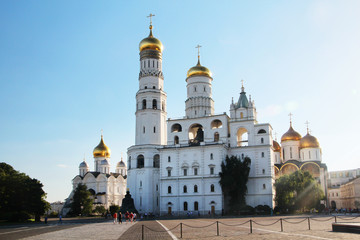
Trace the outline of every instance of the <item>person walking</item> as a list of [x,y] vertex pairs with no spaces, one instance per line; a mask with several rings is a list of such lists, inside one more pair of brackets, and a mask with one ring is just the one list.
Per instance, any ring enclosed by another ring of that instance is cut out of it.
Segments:
[[129,218],[130,216],[130,222],[133,222],[133,216],[134,216],[132,212],[131,211]]
[[118,214],[118,218],[119,224],[122,224],[122,214],[120,211]]
[[113,215],[113,223],[116,224],[117,222],[117,215],[116,211]]
[[59,223],[62,224],[62,215],[60,213],[59,218]]

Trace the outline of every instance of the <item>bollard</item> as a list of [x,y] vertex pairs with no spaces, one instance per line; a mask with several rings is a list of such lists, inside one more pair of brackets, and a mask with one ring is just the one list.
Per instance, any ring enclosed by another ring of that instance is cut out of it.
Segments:
[[252,220],[250,220],[250,233],[252,233]]
[[180,223],[180,238],[182,238],[182,223]]
[[334,218],[335,216],[335,223],[337,223],[337,216],[335,214]]
[[142,225],[142,240],[144,240],[144,225]]
[[311,230],[310,225],[310,218],[308,216],[308,230]]
[[283,224],[282,220],[284,219],[280,218],[281,230],[282,233],[283,231]]
[[219,222],[217,220],[217,236],[219,236]]

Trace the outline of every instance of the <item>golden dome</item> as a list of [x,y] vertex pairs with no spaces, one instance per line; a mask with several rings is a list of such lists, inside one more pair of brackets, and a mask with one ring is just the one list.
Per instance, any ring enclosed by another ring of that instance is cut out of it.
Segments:
[[289,129],[281,138],[281,142],[288,141],[299,141],[301,139],[301,135],[293,129],[291,124],[290,123],[290,127]]
[[281,148],[278,142],[274,140],[273,141],[274,152],[281,152]]
[[103,136],[101,134],[101,140],[99,144],[94,148],[93,152],[93,156],[96,157],[110,157],[111,153],[111,151],[109,147],[107,147],[103,140]]
[[140,52],[144,50],[148,50],[148,49],[152,50],[156,50],[162,52],[163,48],[161,41],[154,37],[153,38],[152,29],[152,25],[150,25],[150,33],[148,37],[143,39],[140,43],[139,46],[139,48]]
[[187,73],[187,77],[193,76],[195,75],[211,77],[212,75],[211,71],[207,68],[203,66],[200,64],[200,60],[199,59],[197,65],[189,69]]
[[306,134],[302,139],[301,137],[300,144],[300,148],[319,148],[320,146],[320,145],[316,137],[313,136],[308,133],[307,132],[307,136]]

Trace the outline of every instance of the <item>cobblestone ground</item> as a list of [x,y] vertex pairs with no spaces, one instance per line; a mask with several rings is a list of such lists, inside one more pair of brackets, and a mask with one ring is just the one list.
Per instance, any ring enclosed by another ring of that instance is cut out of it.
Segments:
[[[142,221],[128,229],[124,234],[123,233],[119,239],[120,240],[141,240],[142,238],[142,227],[144,230],[144,240],[172,240],[172,239],[167,231],[156,221]],[[143,225],[144,227],[141,226]]]
[[129,223],[129,222],[121,224],[115,224],[112,222],[106,222],[104,223],[100,223],[88,224],[77,227],[71,228],[72,229],[61,230],[53,232],[37,235],[32,237],[24,238],[22,239],[31,240],[47,240],[51,239],[62,240],[77,240],[82,239],[97,240],[101,239],[102,240],[115,240],[119,238],[126,230],[138,223]]

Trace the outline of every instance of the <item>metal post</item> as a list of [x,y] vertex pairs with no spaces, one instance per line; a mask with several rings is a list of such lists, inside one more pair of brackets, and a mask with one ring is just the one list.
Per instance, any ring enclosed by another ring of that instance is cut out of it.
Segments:
[[308,230],[311,230],[310,225],[310,218],[308,216]]
[[281,230],[282,233],[283,231],[283,221],[282,223],[283,219],[281,218],[280,217]]
[[142,225],[142,240],[144,240],[144,225]]
[[250,233],[252,233],[252,220],[250,220]]
[[335,216],[335,223],[337,223],[337,216],[335,214],[334,218]]
[[182,223],[180,223],[180,238],[182,238]]
[[220,222],[216,221],[217,225],[217,236],[219,236],[219,223]]

